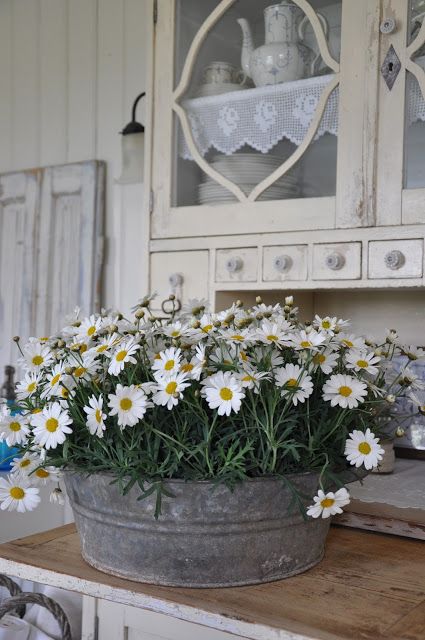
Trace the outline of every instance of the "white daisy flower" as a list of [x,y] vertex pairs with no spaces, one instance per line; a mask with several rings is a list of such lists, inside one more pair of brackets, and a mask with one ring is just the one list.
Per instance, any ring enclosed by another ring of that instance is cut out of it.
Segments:
[[50,373],[46,377],[46,385],[41,395],[42,399],[43,398],[60,395],[61,382],[63,378],[65,371],[65,365],[63,362],[56,365],[52,368]]
[[207,310],[208,310],[209,304],[207,300],[203,298],[200,299],[194,298],[188,300],[183,306],[181,312],[181,317],[192,316],[196,316],[202,313]]
[[173,373],[172,375],[162,378],[158,377],[155,391],[152,397],[152,400],[156,405],[165,406],[170,410],[177,405],[185,388],[191,385],[187,380],[186,374],[182,373]]
[[15,477],[19,476],[25,479],[27,479],[30,474],[40,463],[40,457],[36,454],[31,454],[27,452],[21,457],[14,458],[11,464],[11,474]]
[[49,501],[52,503],[62,506],[65,504],[65,500],[63,496],[63,493],[60,487],[55,487],[57,488],[53,489],[49,497]]
[[147,399],[143,390],[134,384],[128,387],[118,384],[114,394],[109,394],[109,401],[108,405],[112,411],[108,412],[110,416],[118,415],[118,425],[123,428],[127,426],[134,426],[142,419],[146,412],[147,408]]
[[59,445],[64,443],[68,434],[72,433],[72,429],[68,426],[73,422],[67,411],[62,408],[59,402],[55,402],[50,405],[45,406],[42,411],[31,416],[31,423],[34,428],[33,434],[35,443],[47,449],[54,449]]
[[89,400],[89,406],[84,406],[84,411],[87,415],[86,424],[91,435],[95,435],[101,438],[103,437],[103,432],[107,428],[104,422],[107,416],[103,411],[103,395],[100,395],[98,399],[93,395]]
[[394,329],[386,329],[386,342],[391,344],[395,342],[398,338],[398,334],[396,330]]
[[315,329],[311,329],[308,333],[304,330],[291,334],[290,338],[290,342],[296,350],[302,350],[306,349],[315,351],[325,342],[326,338],[326,334],[317,332]]
[[365,433],[359,430],[354,430],[346,441],[345,450],[345,455],[350,464],[359,467],[363,464],[367,470],[377,467],[379,463],[382,459],[385,452],[379,445],[379,440],[368,428]]
[[320,368],[326,374],[330,374],[337,364],[338,362],[338,355],[333,351],[329,349],[325,349],[324,351],[315,353],[311,361],[312,368],[315,369]]
[[103,325],[103,318],[92,315],[89,317],[84,319],[79,327],[76,335],[80,340],[85,341],[92,339],[98,334],[101,329]]
[[233,375],[229,372],[222,372],[220,371],[207,379],[203,388],[202,393],[205,397],[210,408],[213,409],[218,409],[218,415],[225,415],[229,416],[232,411],[237,413],[240,409],[242,400],[245,396],[240,381]]
[[329,335],[333,336],[337,327],[338,323],[337,317],[332,317],[328,316],[322,317],[316,314],[313,322],[313,326],[319,330],[319,331],[327,333]]
[[262,381],[270,379],[270,374],[267,372],[260,372],[250,368],[247,368],[246,370],[237,374],[236,378],[240,381],[242,388],[247,389],[254,390],[254,393],[258,394],[260,389],[260,385]]
[[53,362],[53,355],[49,347],[37,341],[27,343],[23,349],[24,357],[23,365],[31,372],[38,372]]
[[188,330],[186,326],[185,328],[179,320],[164,326],[159,329],[159,333],[163,334],[170,338],[176,339],[181,338],[188,334]]
[[413,390],[425,390],[425,381],[406,367],[403,373],[400,383]]
[[331,376],[329,380],[323,385],[323,397],[325,401],[330,401],[332,407],[337,405],[343,408],[353,408],[357,407],[359,403],[363,402],[364,398],[367,394],[367,385],[363,382],[351,376],[343,374],[337,374]]
[[23,444],[26,442],[29,431],[28,422],[27,418],[19,414],[12,415],[8,414],[1,417],[0,426],[0,442],[5,441],[8,446],[12,447],[18,444]]
[[336,337],[336,341],[341,345],[349,349],[353,349],[359,351],[364,351],[366,346],[363,338],[358,337],[353,334],[340,333]]
[[346,365],[347,369],[353,369],[358,372],[360,371],[364,371],[372,375],[378,374],[379,368],[375,365],[380,362],[381,358],[376,356],[372,353],[362,352],[354,350],[350,350],[345,356],[346,360]]
[[235,345],[239,345],[243,348],[245,348],[255,341],[255,336],[251,329],[245,328],[247,329],[240,330],[228,329],[220,331],[221,336],[225,341]]
[[402,351],[403,355],[407,356],[412,361],[425,358],[425,350],[421,348],[412,345],[408,346],[404,346],[402,347]]
[[267,320],[263,320],[256,333],[256,337],[261,343],[272,345],[287,346],[290,344],[288,331],[291,327],[290,323],[284,320],[278,322],[274,322]]
[[181,349],[172,347],[159,353],[159,358],[154,360],[152,367],[156,379],[158,376],[164,378],[174,376],[179,371],[181,364]]
[[192,379],[199,381],[203,371],[203,365],[196,356],[193,356],[190,361],[184,360],[181,363],[180,368],[180,372],[186,375]]
[[88,352],[93,352],[96,354],[105,354],[109,353],[112,349],[116,347],[122,339],[116,332],[112,334],[107,336],[103,338],[98,342],[96,346],[92,347]]
[[216,330],[216,328],[214,325],[215,319],[212,314],[203,314],[200,319],[196,321],[196,327],[191,328],[188,330],[188,334],[193,340],[197,341],[208,338],[208,336]]
[[41,374],[36,372],[27,372],[24,377],[24,379],[18,382],[16,389],[17,399],[21,400],[25,399],[34,395],[38,389],[41,379]]
[[82,382],[89,382],[91,378],[99,369],[101,366],[95,355],[91,350],[83,353],[82,358],[74,363],[74,367],[72,375],[75,381]]
[[275,382],[277,387],[283,387],[281,393],[283,397],[290,395],[294,405],[297,406],[298,402],[302,403],[313,393],[313,385],[312,378],[308,375],[306,371],[299,366],[290,363],[285,366],[275,371]]
[[140,349],[140,345],[136,342],[135,338],[131,338],[120,344],[111,356],[111,361],[108,370],[109,374],[117,376],[124,368],[126,363],[129,362],[136,365],[136,359],[132,356]]
[[33,510],[40,502],[39,492],[38,488],[30,487],[28,482],[25,481],[16,477],[8,476],[8,478],[0,478],[0,509],[12,511],[15,510],[20,513]]
[[271,318],[280,315],[282,311],[282,306],[278,303],[274,305],[267,305],[262,303],[255,305],[252,309],[256,318],[258,315]]
[[342,513],[342,507],[350,503],[350,497],[348,492],[344,487],[335,492],[329,492],[325,494],[322,489],[318,490],[318,494],[313,499],[315,503],[307,508],[307,515],[316,518],[320,517],[327,518],[333,515]]
[[[30,482],[36,486],[44,486],[51,482],[58,482],[60,476],[60,472],[57,468],[52,466],[48,466],[44,467],[38,466],[31,474],[29,478]],[[40,458],[38,462],[40,465]]]

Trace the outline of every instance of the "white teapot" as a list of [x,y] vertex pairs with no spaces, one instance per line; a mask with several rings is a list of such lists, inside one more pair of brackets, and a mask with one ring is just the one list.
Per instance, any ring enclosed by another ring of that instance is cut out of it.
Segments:
[[[297,80],[306,77],[314,75],[317,61],[322,57],[304,44],[305,28],[309,23],[308,17],[304,15],[300,8],[292,2],[286,1],[266,7],[264,11],[265,31],[265,44],[254,50],[251,27],[246,19],[242,18],[237,21],[241,27],[243,34],[242,54],[241,58],[242,68],[248,77],[252,78],[256,86],[270,85]],[[326,37],[329,28],[326,18],[321,14],[316,12],[323,26]]]

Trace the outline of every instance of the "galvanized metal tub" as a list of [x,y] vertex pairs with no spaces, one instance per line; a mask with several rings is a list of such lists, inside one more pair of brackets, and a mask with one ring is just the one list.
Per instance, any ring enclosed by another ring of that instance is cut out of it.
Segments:
[[[174,498],[163,498],[162,514],[158,520],[154,519],[155,495],[139,500],[140,490],[134,486],[126,496],[121,495],[118,484],[110,484],[113,478],[110,474],[98,473],[90,476],[66,471],[64,475],[68,494],[81,540],[83,558],[91,565],[104,572],[135,581],[171,586],[194,587],[218,587],[254,584],[279,580],[302,572],[317,564],[323,558],[325,542],[329,527],[329,519],[304,519],[296,506],[289,514],[288,509],[293,497],[290,488],[279,478],[261,478],[249,480],[237,486],[232,493],[225,485],[215,485],[211,482],[186,482],[179,480],[166,481],[166,489],[174,494]],[[311,497],[317,492],[318,474],[307,473],[288,476],[288,480],[304,494]]]

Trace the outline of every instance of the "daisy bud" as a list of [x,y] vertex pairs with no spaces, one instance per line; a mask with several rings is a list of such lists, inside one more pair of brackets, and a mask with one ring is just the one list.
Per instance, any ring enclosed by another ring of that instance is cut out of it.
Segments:
[[264,314],[260,313],[258,313],[256,317],[258,321],[259,319],[260,321],[264,318]]
[[290,306],[294,305],[293,304],[293,296],[286,296],[285,299],[285,305]]
[[78,321],[73,322],[71,326],[76,327],[76,328],[80,327],[81,323],[81,321],[76,320]]
[[235,318],[234,314],[230,314],[225,318],[225,322],[228,324],[232,323]]
[[418,410],[420,414],[425,416],[425,405],[420,405],[419,407],[418,405]]
[[143,318],[145,315],[145,311],[142,309],[140,308],[136,311],[135,316],[138,320],[139,319]]
[[[270,318],[272,316],[272,312],[268,311],[265,311],[263,315],[261,316],[265,318]],[[257,318],[259,317],[258,315]]]
[[191,326],[196,329],[200,328],[201,324],[199,320],[194,320],[196,321],[192,322]]
[[58,487],[51,492],[50,497],[50,499],[49,497],[51,503],[55,503],[60,505],[64,505],[65,503],[62,490]]
[[256,302],[257,304],[261,304],[262,303],[262,299],[261,296],[257,296],[256,298]]
[[59,349],[61,349],[65,347],[66,345],[65,341],[61,339],[59,339],[57,345]]
[[236,306],[240,308],[243,307],[243,303],[242,301],[238,299],[235,304],[236,304]]
[[218,328],[221,327],[221,322],[219,321],[215,321],[214,323],[214,327]]
[[14,342],[19,343],[20,339],[20,336],[14,336],[13,339]]
[[115,324],[110,324],[108,328],[108,333],[112,334],[117,332],[118,330],[118,326]]
[[341,333],[340,332],[341,330],[339,326],[338,325],[333,329],[334,333],[335,334]]
[[393,404],[396,400],[396,399],[395,395],[391,394],[390,394],[386,396],[385,399],[388,403]]
[[405,431],[402,427],[398,427],[396,431],[396,436],[399,437],[403,437],[405,435]]
[[67,367],[65,368],[65,372],[67,375],[71,375],[73,374],[75,369],[73,368],[75,367]]
[[77,344],[73,344],[70,346],[70,350],[73,351],[79,351],[81,345]]
[[387,331],[387,333],[386,342],[390,344],[394,343],[395,341],[398,337],[397,331],[395,329],[391,329]]
[[168,298],[168,300],[173,301],[175,300],[176,296],[174,294],[170,294]]
[[374,350],[374,355],[378,357],[381,357],[383,354],[383,352],[381,348],[378,348]]
[[291,309],[290,306],[286,305],[284,307],[284,312],[286,313],[290,313]]
[[195,397],[198,397],[196,398],[200,397],[200,392],[197,388],[194,393]]

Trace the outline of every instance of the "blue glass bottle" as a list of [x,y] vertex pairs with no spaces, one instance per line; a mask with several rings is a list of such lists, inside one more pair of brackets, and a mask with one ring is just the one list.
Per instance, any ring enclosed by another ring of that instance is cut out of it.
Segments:
[[[14,406],[15,400],[14,378],[15,370],[13,366],[7,365],[5,368],[5,381],[1,389],[1,398],[5,400],[10,407]],[[0,442],[0,471],[9,471],[11,468],[12,459],[17,456],[19,452],[17,448],[8,446],[5,442]]]

